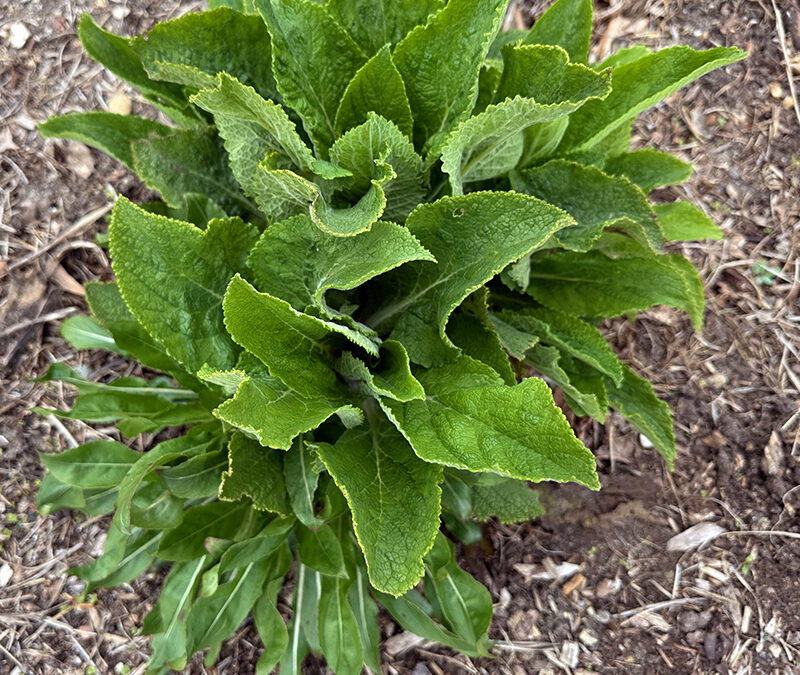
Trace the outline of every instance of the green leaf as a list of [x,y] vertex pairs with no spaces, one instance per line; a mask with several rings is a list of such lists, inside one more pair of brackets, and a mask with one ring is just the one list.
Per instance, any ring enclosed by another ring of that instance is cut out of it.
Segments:
[[59,481],[53,474],[48,472],[41,480],[36,496],[36,508],[41,515],[45,516],[57,510],[66,509],[80,509],[86,505],[83,490]]
[[488,471],[511,477],[535,481],[550,480],[561,482],[574,481],[594,489],[599,488],[593,456],[575,436],[565,418],[553,401],[551,392],[543,380],[531,377],[512,387],[507,387],[492,369],[468,357],[461,356],[454,363],[416,373],[426,392],[426,400],[402,403],[386,400],[383,404],[398,428],[409,441],[417,455],[424,460],[475,472]]
[[319,188],[313,183],[291,171],[271,169],[263,161],[259,166],[253,184],[255,198],[260,208],[273,222],[306,212],[310,213],[313,222],[323,231],[336,236],[349,237],[368,231],[382,214],[386,205],[386,198],[381,185],[393,177],[390,167],[386,166],[383,177],[377,180],[372,180],[368,190],[352,207],[334,208],[326,201]]
[[418,459],[403,437],[373,408],[368,408],[369,429],[346,431],[334,446],[320,444],[317,451],[322,461],[345,496],[352,512],[355,532],[365,557],[371,584],[378,589],[398,597],[416,584],[424,572],[422,557],[431,546],[439,526],[441,468]]
[[347,601],[347,593],[351,582],[343,579],[323,577],[319,605],[319,633],[320,647],[330,669],[338,675],[359,675],[362,670],[363,658],[358,626],[353,611]]
[[182,522],[176,527],[166,532],[161,541],[157,554],[162,560],[191,561],[206,554],[205,541],[207,537],[229,538],[237,531],[250,507],[249,503],[233,504],[222,502],[216,502],[192,507],[186,511]]
[[149,530],[162,530],[169,529],[178,525],[182,518],[184,510],[184,501],[165,490],[163,484],[153,482],[140,487],[137,493],[132,506],[130,523],[134,526]]
[[118,352],[119,348],[114,340],[113,336],[92,317],[82,315],[70,317],[64,321],[60,329],[61,336],[75,349],[101,349]]
[[667,153],[645,148],[613,157],[607,160],[603,167],[604,172],[611,175],[622,175],[641,188],[643,192],[648,193],[656,187],[681,183],[689,179],[692,173],[692,166]]
[[350,290],[379,275],[412,260],[432,260],[433,256],[425,250],[408,230],[393,223],[377,221],[369,231],[352,237],[338,237],[325,233],[313,224],[309,216],[300,215],[269,226],[249,255],[247,263],[252,272],[257,288],[289,302],[294,309],[302,311],[311,305],[332,319],[339,314],[326,305],[325,294],[331,289]]
[[225,331],[220,310],[223,294],[230,278],[245,267],[246,254],[256,241],[256,229],[238,219],[212,220],[205,232],[187,223],[148,213],[121,197],[114,208],[110,230],[111,251],[120,291],[132,313],[154,338],[163,343],[169,354],[194,373],[207,363],[220,370],[232,367],[238,350]]
[[706,239],[722,239],[724,235],[721,229],[696,206],[688,202],[677,201],[673,203],[653,205],[656,215],[668,241],[684,241]]
[[298,546],[298,553],[300,561],[306,566],[324,575],[347,577],[340,541],[329,524],[313,529],[300,525],[295,530]]
[[134,170],[150,189],[157,190],[168,205],[178,208],[183,204],[183,198],[186,193],[201,193],[216,201],[226,212],[238,215],[248,215],[256,212],[255,205],[243,195],[230,169],[227,155],[218,136],[213,128],[196,128],[178,131],[167,136],[136,140],[132,143]]
[[413,132],[413,120],[404,82],[392,59],[389,45],[385,45],[358,70],[346,88],[336,113],[334,124],[335,132],[340,135],[366,121],[369,113],[373,112],[392,122],[410,139]]
[[539,342],[539,337],[525,330],[522,330],[504,320],[503,313],[490,314],[490,320],[503,347],[511,356],[518,360],[524,359],[526,352]]
[[60,482],[80,488],[104,488],[118,485],[130,468],[140,455],[121,444],[111,441],[95,441],[55,454],[39,454],[40,458],[47,469]]
[[[274,559],[278,568],[282,553],[276,556],[272,555],[284,546],[287,538],[295,523],[295,519],[291,517],[286,518],[276,517],[255,536],[233,544],[225,550],[221,557],[219,567],[219,573],[223,574],[227,571],[244,567],[252,562],[256,562],[270,557]],[[278,574],[281,570],[275,570]]]
[[227,7],[240,12],[248,14],[258,14],[255,4],[252,0],[208,0],[208,5],[209,9],[215,9],[219,7]]
[[288,106],[298,112],[319,156],[323,159],[336,137],[334,122],[336,113],[349,82],[367,59],[354,41],[334,20],[323,6],[307,0],[257,0],[256,4],[272,36],[273,52],[273,69],[278,88]]
[[491,193],[487,192],[442,199],[434,203],[421,205],[410,215],[407,224],[409,231],[436,257],[437,263],[413,262],[386,276],[382,285],[386,294],[386,302],[366,323],[375,329],[388,319],[399,315],[391,336],[403,343],[413,361],[426,366],[439,363],[451,358],[455,350],[445,332],[446,323],[453,310],[472,292],[484,284],[507,265],[540,246],[556,231],[570,224],[571,220],[567,214],[552,206],[531,197],[509,193]]
[[296,675],[302,675],[302,664],[309,650],[309,645],[302,629],[303,620],[311,613],[316,621],[317,597],[306,594],[307,585],[306,578],[315,573],[300,562],[297,567],[296,581],[292,604],[294,609],[294,615],[289,628],[289,644],[281,659],[279,670],[281,674]]
[[392,45],[398,42],[415,27],[426,23],[429,16],[439,10],[444,4],[443,0],[393,0],[389,2],[366,0],[329,0],[326,6],[338,23],[346,29],[356,43],[370,55],[376,53],[386,44]]
[[626,232],[639,242],[658,252],[664,242],[663,234],[645,194],[624,176],[613,177],[592,166],[557,159],[540,166],[513,173],[510,178],[515,191],[538,197],[568,212],[576,220],[576,224],[557,233],[554,239],[565,249],[583,252],[589,250],[605,228],[615,228]]
[[525,39],[524,44],[558,45],[568,52],[570,61],[577,63],[587,63],[592,29],[592,19],[593,9],[591,0],[556,0],[546,12],[537,20]]
[[187,652],[190,654],[201,649],[212,647],[230,636],[242,622],[254,604],[254,599],[258,597],[269,567],[269,561],[260,561],[249,564],[228,582],[221,584],[211,596],[198,599],[192,606],[186,618]]
[[304,397],[286,387],[281,380],[269,375],[266,366],[251,355],[245,354],[239,364],[241,380],[234,397],[224,402],[214,411],[214,415],[238,428],[256,435],[262,446],[287,450],[298,435],[312,430],[336,413],[346,414],[354,409],[346,398]]
[[559,148],[562,153],[575,152],[586,150],[604,138],[616,128],[687,84],[716,68],[743,59],[747,54],[736,48],[719,47],[703,51],[697,51],[685,46],[674,46],[642,57],[637,60],[615,67],[613,71],[613,91],[605,100],[589,102],[572,115],[570,125]]
[[246,86],[226,73],[220,73],[215,81],[216,87],[212,89],[204,89],[192,97],[192,102],[212,114],[230,159],[231,170],[239,183],[248,195],[254,197],[256,193],[253,184],[259,164],[268,153],[278,153],[280,169],[296,167],[302,171],[310,171],[314,160],[312,153],[299,136],[295,126],[281,106],[263,98],[251,87]]
[[[502,69],[498,66],[496,61],[487,61],[482,66],[479,74],[478,95],[472,111],[472,115],[476,115],[484,111],[488,105],[495,101],[495,95],[502,76]],[[505,34],[500,34],[499,37]]]
[[78,33],[81,41],[88,54],[114,74],[132,85],[157,104],[168,109],[174,107],[180,110],[188,107],[180,87],[173,84],[150,79],[142,64],[140,59],[130,45],[130,41],[101,29],[88,13],[84,13],[80,19]]
[[253,617],[256,628],[265,647],[256,665],[256,675],[268,675],[279,662],[286,650],[289,642],[289,636],[286,624],[276,606],[276,600],[268,590],[257,600],[253,609]]
[[286,515],[291,513],[288,501],[283,470],[283,453],[273,449],[262,447],[259,443],[240,433],[234,433],[229,445],[229,470],[223,473],[219,496],[222,501],[236,501],[248,496],[256,509]]
[[224,71],[239,75],[245,84],[252,87],[267,99],[277,96],[271,69],[271,55],[269,34],[259,16],[240,13],[226,7],[198,13],[188,13],[178,18],[158,23],[144,35],[133,39],[130,44],[133,50],[139,55],[146,70],[153,77],[199,88],[215,86],[217,73]]
[[355,569],[355,579],[348,594],[349,603],[354,615],[358,629],[362,650],[363,663],[375,674],[379,673],[381,660],[379,649],[381,636],[378,621],[378,607],[370,596],[369,583],[361,565],[357,565]]
[[476,485],[471,487],[472,511],[479,520],[484,521],[494,517],[500,522],[506,524],[525,522],[543,515],[544,511],[539,501],[538,493],[531,489],[525,482],[516,480],[509,480],[490,485]]
[[222,479],[222,474],[228,467],[227,453],[220,448],[226,437],[221,437],[213,442],[210,446],[210,451],[195,456],[176,466],[159,469],[158,474],[173,495],[186,499],[199,499],[217,495]]
[[270,295],[260,293],[238,275],[230,282],[223,304],[226,327],[235,340],[264,363],[273,377],[277,377],[288,387],[302,396],[309,398],[323,397],[332,401],[345,400],[347,396],[346,386],[339,380],[329,364],[327,342],[335,329],[332,324],[295,310],[286,302]]
[[614,68],[637,60],[652,53],[651,49],[644,45],[633,45],[621,48],[609,56],[600,63],[592,64],[591,67],[596,70],[600,70],[610,67]]
[[103,151],[120,161],[129,168],[133,169],[133,156],[131,146],[133,140],[146,139],[153,135],[166,136],[175,130],[150,120],[130,115],[122,115],[101,111],[93,111],[85,113],[73,113],[57,117],[52,117],[37,126],[40,132],[44,137],[64,138],[84,143]]
[[702,325],[702,288],[690,287],[684,273],[688,270],[675,264],[679,256],[624,257],[613,259],[599,252],[578,253],[558,251],[532,265],[528,293],[544,306],[574,315],[590,318],[613,317],[650,308],[656,305],[665,305],[687,310],[696,328]]
[[421,147],[427,143],[434,153],[446,133],[467,117],[475,104],[479,74],[484,57],[498,30],[505,11],[507,0],[452,0],[424,24],[416,27],[395,48],[394,61],[405,83],[414,120],[414,137],[416,146]]
[[620,385],[623,375],[623,366],[598,329],[590,324],[569,314],[544,308],[529,308],[520,311],[504,310],[492,317],[520,331],[534,334],[539,340],[559,348],[600,371]]
[[317,516],[316,509],[317,503],[315,496],[319,480],[320,468],[316,463],[302,435],[297,437],[284,458],[284,471],[288,495],[293,512],[306,527],[319,527],[325,522]]
[[350,130],[337,140],[331,150],[331,160],[352,173],[352,180],[342,181],[347,187],[340,191],[345,198],[355,201],[368,191],[376,181],[386,196],[385,218],[402,223],[408,215],[423,199],[425,192],[422,186],[422,159],[415,151],[411,142],[393,122],[373,112],[368,112],[366,121]]
[[629,422],[649,440],[667,462],[668,468],[672,470],[677,452],[671,411],[668,404],[657,397],[651,383],[635,374],[627,366],[624,370],[624,378],[621,386],[617,387],[607,379],[606,385],[611,406],[618,410]]
[[346,377],[360,381],[363,393],[376,398],[387,397],[403,402],[416,399],[423,399],[426,393],[411,372],[408,354],[401,343],[389,339],[381,345],[379,362],[372,370],[360,359],[345,351],[337,364],[338,371]]

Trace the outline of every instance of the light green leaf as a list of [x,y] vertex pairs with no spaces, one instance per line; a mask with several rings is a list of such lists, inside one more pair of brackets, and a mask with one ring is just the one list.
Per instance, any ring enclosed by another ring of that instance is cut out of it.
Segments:
[[656,187],[681,183],[689,179],[692,173],[692,165],[683,162],[673,155],[645,148],[607,159],[603,167],[604,172],[611,175],[622,175],[641,188],[643,192],[648,193]]
[[556,0],[546,12],[537,20],[525,39],[524,44],[558,45],[568,52],[570,61],[577,63],[587,63],[592,27],[592,17],[593,11],[592,0]]
[[144,35],[133,39],[130,44],[151,76],[196,88],[214,87],[218,72],[225,71],[235,74],[266,98],[273,98],[277,95],[271,69],[271,55],[269,34],[259,16],[245,14],[224,7],[203,12],[186,14],[178,18],[158,23]]
[[540,246],[555,232],[571,223],[570,217],[562,211],[537,199],[512,193],[493,193],[488,192],[441,199],[435,203],[421,205],[410,215],[407,224],[409,231],[436,257],[437,263],[423,262],[410,263],[384,277],[382,284],[386,294],[386,302],[366,323],[376,329],[389,319],[398,316],[391,336],[404,344],[412,360],[423,365],[441,363],[451,357],[456,351],[445,334],[445,327],[450,314],[470,293],[484,284],[507,265]]
[[431,546],[439,526],[441,468],[418,459],[405,440],[379,412],[370,407],[368,411],[369,429],[346,431],[335,445],[319,444],[317,451],[322,461],[345,496],[352,512],[355,532],[365,557],[371,584],[378,589],[398,597],[416,584],[423,574],[422,557]]
[[408,230],[392,223],[377,221],[369,231],[352,237],[338,237],[325,233],[313,224],[309,216],[300,215],[269,226],[248,257],[248,267],[252,270],[256,285],[260,290],[287,301],[299,312],[311,305],[333,319],[339,314],[327,306],[324,294],[331,289],[350,290],[379,275],[412,260],[432,260],[433,256],[425,250]]
[[402,223],[417,204],[423,200],[425,192],[422,186],[422,161],[410,141],[394,123],[373,112],[369,112],[365,123],[351,129],[336,141],[331,150],[331,160],[352,173],[352,180],[342,182],[344,186],[341,192],[349,201],[356,201],[377,181],[385,194],[387,203],[384,214],[387,219]]
[[591,67],[596,70],[601,70],[610,67],[614,68],[637,60],[652,53],[651,49],[644,45],[630,45],[632,46],[623,47],[618,50],[599,63],[592,64]]
[[292,604],[294,609],[294,615],[289,626],[289,644],[281,659],[279,670],[280,674],[297,675],[303,675],[302,664],[309,650],[309,645],[302,629],[302,621],[312,613],[316,623],[318,597],[306,594],[307,583],[305,578],[315,573],[300,562],[297,567],[296,581]]
[[402,344],[393,340],[387,340],[381,344],[378,364],[372,368],[368,368],[364,361],[354,356],[349,352],[345,352],[337,363],[337,370],[346,377],[359,381],[365,394],[376,398],[387,397],[400,401],[406,401],[424,398],[425,392],[411,372],[408,354]]
[[154,338],[163,344],[172,357],[183,364],[192,372],[196,372],[206,363],[220,370],[233,366],[237,350],[224,328],[220,309],[223,294],[230,278],[245,267],[246,254],[255,242],[257,235],[256,229],[238,219],[212,220],[205,232],[187,223],[148,213],[121,197],[114,208],[110,230],[111,251],[120,291],[132,313]]
[[191,654],[201,649],[212,647],[230,636],[243,621],[252,607],[259,594],[269,568],[269,560],[250,563],[229,581],[220,585],[212,595],[198,599],[192,606],[186,618],[186,632],[187,652]]
[[528,521],[545,513],[539,501],[538,493],[531,489],[525,482],[516,480],[509,480],[490,485],[476,485],[471,487],[472,512],[479,520],[484,521],[495,517],[500,523],[509,524]]
[[520,311],[504,310],[492,316],[492,321],[496,318],[519,331],[533,334],[541,341],[554,346],[595,368],[609,377],[619,386],[623,375],[623,366],[598,329],[585,321],[563,312],[542,308],[528,308]]
[[288,106],[297,111],[303,120],[304,126],[315,146],[318,156],[325,158],[328,150],[336,138],[334,123],[336,113],[348,84],[367,58],[353,40],[334,20],[324,6],[305,0],[257,0],[256,4],[272,36],[273,52],[273,69],[278,88]]
[[589,250],[605,228],[615,228],[627,233],[639,242],[658,252],[664,242],[664,237],[650,205],[644,193],[624,176],[609,176],[597,168],[559,159],[555,159],[542,165],[513,173],[511,177],[512,186],[516,191],[538,197],[566,211],[576,220],[576,224],[557,233],[554,239],[565,249],[583,252]]
[[122,115],[101,111],[94,111],[83,113],[73,113],[57,117],[52,117],[37,126],[42,136],[62,138],[78,141],[99,149],[117,159],[129,168],[133,169],[132,141],[139,139],[146,139],[152,135],[166,136],[175,130],[150,120],[130,115]]
[[668,241],[684,241],[706,239],[722,239],[724,235],[721,229],[696,206],[692,203],[680,201],[670,203],[654,205],[656,215]]
[[468,357],[462,356],[453,363],[428,370],[419,370],[416,374],[426,391],[426,400],[403,403],[386,400],[383,404],[398,428],[409,441],[417,455],[424,460],[475,472],[488,471],[511,477],[535,481],[552,480],[559,482],[574,481],[594,489],[599,488],[593,456],[575,436],[562,412],[556,407],[549,389],[542,379],[529,378],[512,387],[507,387],[492,369]]
[[559,148],[562,153],[575,152],[586,150],[604,138],[616,128],[685,85],[714,69],[742,59],[747,54],[736,48],[719,47],[703,51],[696,51],[686,46],[673,46],[616,67],[613,71],[613,91],[605,100],[589,102],[572,115],[570,125]]
[[266,366],[251,354],[244,354],[237,367],[242,379],[234,396],[221,404],[213,411],[216,417],[256,436],[263,447],[288,450],[298,435],[314,429],[334,414],[341,412],[345,414],[354,410],[346,397],[342,395],[337,398],[315,397],[304,397],[288,388],[280,379],[270,376]]
[[94,441],[56,454],[39,454],[40,459],[51,474],[59,481],[80,488],[99,488],[117,486],[140,455],[122,444],[111,441]]
[[392,122],[410,139],[413,132],[413,120],[404,82],[393,62],[389,47],[385,45],[361,67],[347,86],[336,113],[334,124],[335,132],[340,135],[366,121],[369,113],[373,112]]
[[324,397],[334,401],[346,398],[347,390],[331,368],[327,354],[327,342],[336,329],[333,324],[294,310],[289,304],[270,295],[260,293],[237,275],[230,283],[224,299],[225,324],[233,338],[267,366],[271,375],[278,378],[288,387],[304,397],[313,398]]
[[113,336],[91,316],[82,315],[70,317],[61,325],[60,332],[63,338],[75,349],[102,349],[119,353],[119,348],[114,340]]
[[686,310],[697,328],[702,325],[702,286],[690,285],[686,268],[675,262],[679,259],[689,263],[679,256],[622,257],[613,259],[597,251],[582,253],[560,251],[532,264],[528,292],[539,302],[547,307],[585,318],[612,317],[643,310],[656,305],[666,305]]
[[427,144],[434,155],[445,134],[468,116],[475,103],[480,69],[489,46],[495,38],[508,0],[452,0],[424,24],[412,30],[395,48],[394,61],[405,83],[414,120],[414,140],[417,147]]
[[363,661],[362,648],[357,624],[353,611],[347,601],[347,593],[351,583],[347,580],[328,577],[323,577],[319,606],[319,635],[320,647],[330,669],[338,675],[359,675],[362,670]]
[[291,514],[283,471],[283,453],[273,449],[262,447],[259,443],[240,433],[235,433],[230,441],[229,450],[229,467],[227,472],[223,473],[219,494],[220,499],[224,501],[236,501],[246,497],[251,499],[256,509],[286,515]]
[[333,529],[328,524],[312,529],[299,525],[295,531],[298,545],[298,553],[300,561],[306,566],[324,575],[347,577],[345,568],[341,545]]
[[300,521],[307,527],[320,527],[324,521],[316,515],[317,502],[315,498],[321,468],[314,459],[302,435],[297,437],[284,458],[284,471],[287,489],[292,510]]
[[444,0],[378,0],[329,0],[326,6],[334,17],[349,33],[355,42],[371,56],[385,45],[392,45],[398,42],[415,27],[426,23],[429,15],[439,10],[444,4]]
[[364,664],[376,675],[380,672],[380,654],[379,649],[381,637],[378,621],[378,607],[370,595],[370,588],[362,565],[357,565],[355,571],[355,580],[349,591],[348,598],[350,606],[354,614],[362,647],[362,653]]
[[670,470],[672,470],[677,452],[671,411],[668,404],[657,397],[652,385],[649,381],[639,377],[626,366],[622,385],[617,387],[610,381],[605,381],[611,406],[616,409],[639,431],[652,443],[665,460]]
[[193,507],[187,510],[181,523],[176,527],[164,533],[157,554],[162,560],[183,561],[191,561],[206,554],[205,541],[207,537],[213,537],[229,539],[236,533],[250,507],[249,503],[233,504],[222,502],[216,502]]
[[214,9],[220,7],[228,7],[237,11],[248,14],[258,14],[255,4],[252,0],[208,0],[208,5],[209,9]]

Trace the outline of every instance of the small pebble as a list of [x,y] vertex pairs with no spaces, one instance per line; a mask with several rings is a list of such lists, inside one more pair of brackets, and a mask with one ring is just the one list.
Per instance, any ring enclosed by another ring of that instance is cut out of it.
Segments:
[[7,29],[7,37],[9,46],[13,49],[21,49],[24,47],[31,35],[30,31],[24,23],[16,22],[9,25]]
[[783,98],[784,94],[783,90],[780,84],[776,82],[769,83],[769,91],[771,96],[776,99],[780,99]]

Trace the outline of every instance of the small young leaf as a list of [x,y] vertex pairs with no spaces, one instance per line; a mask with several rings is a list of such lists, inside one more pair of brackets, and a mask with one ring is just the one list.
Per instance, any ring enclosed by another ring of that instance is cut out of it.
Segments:
[[622,154],[607,160],[602,169],[610,175],[622,175],[641,188],[643,192],[649,193],[656,187],[681,183],[689,179],[692,173],[692,166],[667,153],[659,152],[648,148]]
[[432,544],[439,525],[441,468],[418,459],[406,441],[378,411],[370,409],[368,413],[369,429],[346,431],[334,446],[320,444],[317,449],[320,458],[347,499],[352,512],[355,532],[365,557],[371,583],[376,588],[398,597],[417,583],[423,574],[422,557]]
[[259,443],[240,433],[234,433],[229,446],[229,470],[222,475],[222,484],[219,491],[220,500],[235,501],[247,497],[251,499],[256,509],[286,515],[291,513],[288,501],[283,470],[283,453],[273,449],[262,447]]
[[72,346],[77,349],[102,349],[119,353],[119,348],[111,334],[92,317],[83,315],[70,317],[63,322],[60,331],[62,337]]
[[556,0],[546,12],[537,20],[525,39],[524,44],[556,45],[565,49],[569,55],[570,61],[577,63],[587,63],[592,29],[593,8],[591,0]]
[[337,363],[337,368],[340,373],[349,378],[353,378],[360,381],[364,392],[376,398],[387,397],[400,401],[406,401],[424,398],[425,393],[421,386],[411,372],[409,358],[407,353],[401,343],[393,340],[387,340],[381,345],[380,360],[377,366],[372,370],[361,360],[354,356],[349,352],[345,352]]
[[454,363],[429,370],[419,370],[416,374],[426,391],[426,400],[403,403],[386,400],[382,402],[398,428],[409,441],[417,455],[424,460],[475,472],[488,471],[511,477],[535,481],[550,480],[561,482],[573,481],[599,490],[594,457],[575,436],[565,418],[553,401],[551,392],[543,380],[531,377],[512,387],[507,387],[492,369],[463,355]]
[[298,436],[294,441],[291,448],[287,453],[284,459],[284,471],[289,499],[293,510],[298,519],[308,528],[319,527],[325,522],[317,516],[315,495],[319,479],[320,469],[315,463],[312,455],[302,436]]
[[722,230],[695,205],[685,201],[677,201],[671,203],[654,205],[654,211],[668,241],[684,241],[706,239],[720,239],[724,236]]

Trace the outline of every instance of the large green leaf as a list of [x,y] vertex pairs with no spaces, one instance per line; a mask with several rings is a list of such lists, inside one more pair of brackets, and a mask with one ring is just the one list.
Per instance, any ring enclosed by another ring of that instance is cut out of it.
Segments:
[[389,46],[385,45],[360,68],[348,85],[336,113],[334,124],[337,134],[342,134],[349,129],[365,122],[369,113],[374,112],[395,123],[402,133],[411,138],[413,131],[413,120],[404,82],[392,59]]
[[593,456],[575,436],[562,412],[558,409],[545,382],[537,378],[529,378],[512,387],[506,386],[492,368],[462,355],[455,363],[415,373],[426,391],[426,400],[403,403],[387,400],[383,404],[398,428],[409,441],[417,455],[424,460],[476,472],[488,471],[511,477],[535,481],[552,480],[559,482],[575,481],[594,489],[599,489]]
[[229,470],[223,474],[219,494],[220,499],[227,501],[236,501],[248,496],[256,509],[286,515],[291,513],[287,495],[283,469],[283,453],[273,449],[263,447],[257,442],[241,433],[234,433],[229,446]]
[[274,224],[267,229],[248,257],[248,263],[258,289],[288,302],[297,310],[302,311],[311,305],[332,318],[337,314],[325,302],[325,293],[331,289],[350,290],[379,275],[412,260],[432,260],[433,256],[424,248],[408,230],[392,223],[377,221],[369,231],[352,237],[339,237],[328,234],[316,227],[308,215],[299,215],[285,221]]
[[587,62],[592,29],[592,0],[557,0],[535,23],[524,40],[524,44],[558,45],[567,51],[572,62],[581,63]]
[[471,487],[471,509],[477,519],[484,521],[495,517],[501,523],[508,524],[528,521],[543,514],[544,510],[540,504],[538,494],[523,481],[512,479],[486,485],[478,484]]
[[358,675],[362,672],[363,658],[361,641],[355,616],[347,600],[347,595],[351,582],[347,580],[333,577],[323,577],[319,605],[319,634],[320,648],[330,669],[338,675]]
[[398,597],[414,586],[423,575],[422,557],[431,546],[439,526],[441,467],[419,460],[405,440],[384,417],[380,412],[370,408],[367,429],[346,431],[335,445],[319,444],[317,451],[321,459],[348,501],[353,517],[355,532],[365,557],[371,584],[378,589]]
[[271,55],[269,34],[263,22],[258,16],[248,15],[226,8],[197,13],[189,13],[175,19],[158,23],[144,35],[131,41],[131,47],[139,55],[145,68],[152,77],[198,88],[214,86],[217,74],[222,71],[235,74],[266,98],[273,98],[277,95],[271,69]]
[[170,356],[183,364],[192,372],[197,372],[205,363],[221,370],[233,366],[237,349],[225,330],[221,313],[222,296],[231,277],[244,268],[247,253],[255,242],[257,235],[256,229],[238,219],[212,220],[205,232],[190,224],[147,212],[121,197],[113,210],[110,231],[111,251],[120,291],[132,313],[151,335],[165,346]]
[[164,534],[158,550],[158,557],[164,560],[181,561],[191,561],[206,554],[205,542],[208,537],[231,539],[235,535],[242,523],[250,507],[250,503],[232,504],[221,501],[192,507],[186,511],[183,521],[176,527]]
[[683,241],[705,239],[720,239],[724,236],[722,230],[695,205],[691,203],[682,201],[678,201],[670,203],[654,205],[654,211],[668,241]]
[[[279,662],[289,643],[289,637],[286,624],[276,606],[276,598],[277,592],[273,593],[267,589],[256,602],[253,609],[253,620],[264,645],[264,649],[257,662],[256,675],[268,675]],[[273,585],[278,586],[277,582],[268,585],[268,589]]]
[[415,144],[420,148],[427,142],[434,153],[446,133],[470,114],[477,96],[477,86],[481,65],[503,17],[507,0],[452,0],[424,24],[412,30],[395,48],[394,61],[405,83],[414,119]]
[[323,575],[332,576],[347,577],[341,543],[331,526],[327,524],[317,528],[310,528],[299,525],[295,531],[298,545],[298,556],[303,564]]
[[565,210],[576,219],[576,224],[557,233],[555,238],[562,247],[570,250],[583,252],[589,250],[605,228],[615,228],[626,232],[639,242],[658,251],[664,242],[664,236],[644,192],[623,176],[610,176],[595,167],[557,159],[539,166],[513,173],[511,177],[512,186],[517,191],[538,197]]
[[287,303],[268,294],[261,294],[237,275],[231,282],[225,295],[224,308],[226,326],[235,340],[264,363],[272,376],[280,379],[287,387],[308,398],[324,397],[335,401],[346,397],[347,389],[331,368],[327,353],[329,338],[335,332],[332,324],[296,311]]
[[296,168],[302,171],[310,171],[314,160],[312,153],[297,133],[296,127],[282,107],[277,103],[263,98],[251,87],[245,85],[226,73],[220,73],[213,89],[204,89],[191,98],[194,103],[212,114],[230,159],[231,170],[239,183],[247,194],[254,197],[256,193],[253,184],[260,162],[270,153],[278,153],[278,167],[283,168]]
[[118,485],[132,465],[138,459],[139,454],[123,445],[112,441],[93,441],[56,454],[40,454],[40,459],[51,474],[61,482],[80,488],[98,488]]
[[72,113],[58,117],[52,117],[37,127],[44,137],[59,137],[82,142],[104,151],[123,163],[129,168],[133,169],[133,156],[131,146],[132,140],[145,139],[152,135],[165,136],[174,130],[151,120],[129,115],[122,115],[101,111],[93,111],[84,113]]
[[[229,467],[227,452],[216,448],[216,444],[211,447],[211,451],[194,456],[175,466],[158,469],[157,473],[172,494],[185,499],[199,499],[218,495],[223,472]],[[218,444],[227,439],[223,437]]]
[[624,123],[685,85],[714,69],[737,61],[745,57],[746,53],[736,48],[719,47],[703,51],[697,51],[685,46],[673,46],[616,67],[613,71],[613,91],[605,100],[589,102],[572,115],[569,127],[559,148],[560,153],[576,152],[588,149]]
[[612,317],[639,311],[661,304],[686,310],[695,326],[699,328],[702,324],[704,302],[701,282],[698,288],[696,277],[680,260],[691,267],[690,262],[678,255],[611,258],[597,251],[582,253],[560,251],[532,264],[528,292],[540,303],[552,309],[587,318]]
[[692,166],[667,153],[660,152],[649,148],[645,148],[609,158],[602,167],[605,172],[612,175],[623,175],[647,193],[656,187],[681,183],[689,179],[692,172]]
[[255,205],[243,195],[228,165],[227,155],[216,132],[210,128],[195,128],[178,131],[168,136],[162,136],[132,141],[134,172],[152,189],[157,190],[169,205],[177,208],[183,205],[186,193],[202,193],[215,201],[228,213],[243,215],[256,213]]
[[349,592],[349,604],[353,611],[358,628],[362,649],[364,664],[375,674],[380,673],[380,654],[379,649],[381,636],[378,621],[378,607],[370,595],[370,586],[361,564],[358,564],[355,569],[355,577],[354,582]]
[[[381,186],[386,197],[385,217],[399,223],[404,222],[409,213],[422,201],[425,193],[422,184],[422,161],[410,141],[393,122],[373,112],[369,112],[364,123],[351,129],[335,142],[330,154],[333,162],[352,173],[352,179],[342,181],[345,185],[341,192],[349,201],[354,201],[367,192],[376,181]],[[392,168],[390,172],[386,165]]]
[[674,430],[671,412],[668,404],[657,397],[651,383],[635,374],[627,366],[624,370],[624,376],[621,386],[617,387],[610,381],[606,382],[610,405],[618,410],[624,417],[652,443],[665,460],[669,468],[673,469],[676,450]]
[[362,51],[349,35],[338,25],[324,7],[309,0],[257,0],[256,4],[272,36],[274,74],[278,88],[287,104],[299,113],[320,157],[324,157],[336,138],[334,122],[337,110],[349,82],[366,60]]
[[344,415],[356,413],[347,398],[342,395],[336,398],[322,396],[316,397],[305,397],[290,389],[279,379],[270,375],[265,365],[251,354],[244,354],[235,371],[229,371],[231,376],[239,375],[240,382],[233,398],[226,400],[214,410],[214,415],[236,427],[256,435],[262,446],[287,450],[298,435],[314,429],[334,414],[339,413]]
[[326,6],[336,19],[350,34],[356,43],[370,55],[378,51],[385,45],[392,45],[398,42],[415,27],[425,23],[429,15],[439,10],[444,4],[444,0],[329,0]]
[[421,205],[410,215],[407,224],[409,231],[436,257],[437,263],[425,262],[410,263],[384,277],[385,303],[365,322],[376,329],[390,318],[398,317],[391,336],[403,343],[413,361],[425,365],[440,363],[451,357],[456,351],[445,334],[445,326],[452,311],[472,292],[484,284],[506,266],[540,246],[555,232],[571,223],[571,218],[562,211],[535,198],[511,193],[494,193],[487,192],[442,199],[434,203]]

